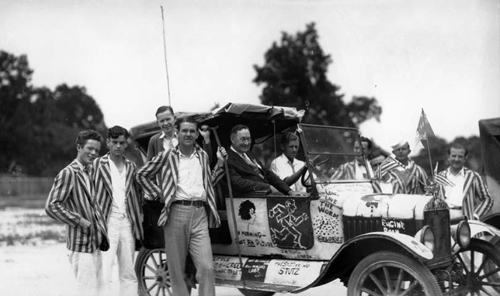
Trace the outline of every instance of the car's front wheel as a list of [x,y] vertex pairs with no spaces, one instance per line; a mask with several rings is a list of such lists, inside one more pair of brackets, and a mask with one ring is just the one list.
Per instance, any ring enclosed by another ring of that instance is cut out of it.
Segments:
[[459,288],[464,288],[468,291],[465,295],[500,295],[500,252],[495,246],[488,242],[477,239],[472,239],[469,245],[466,249],[461,249],[457,255],[457,261],[462,268],[462,272],[464,279],[462,284],[459,284]]
[[389,295],[393,296],[402,295],[427,296],[438,296],[442,295],[441,291],[435,278],[426,266],[410,257],[398,253],[387,251],[381,251],[372,254],[360,261],[353,271],[349,279],[348,286],[348,296]]

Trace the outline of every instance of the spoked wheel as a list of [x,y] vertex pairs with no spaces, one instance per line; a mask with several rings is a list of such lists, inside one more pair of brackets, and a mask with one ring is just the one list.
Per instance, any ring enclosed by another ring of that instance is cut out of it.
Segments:
[[402,254],[386,251],[382,251],[370,255],[365,258],[358,264],[349,278],[348,287],[348,296],[355,296],[380,295],[387,296],[407,295],[416,296],[442,296],[441,291],[435,278],[426,266],[419,262]]
[[457,261],[462,265],[463,273],[465,279],[460,288],[466,287],[467,292],[461,295],[500,295],[500,253],[491,243],[477,239],[472,239],[467,249],[461,249],[457,255]]
[[164,250],[160,248],[156,249],[147,249],[143,247],[139,251],[135,266],[135,270],[138,279],[139,291],[140,296],[157,296],[159,295],[164,296],[168,295],[173,296],[170,286],[170,280],[167,263],[166,262],[166,254]]
[[271,296],[275,294],[275,292],[265,291],[260,291],[244,289],[238,289],[243,295],[248,296]]

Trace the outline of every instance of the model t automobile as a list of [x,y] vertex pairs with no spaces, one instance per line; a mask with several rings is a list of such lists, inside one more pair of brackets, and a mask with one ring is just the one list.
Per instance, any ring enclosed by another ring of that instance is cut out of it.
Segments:
[[[229,177],[216,184],[217,205],[222,222],[221,228],[210,230],[217,285],[237,288],[245,295],[261,296],[287,292],[297,293],[339,279],[347,286],[348,295],[500,295],[500,253],[493,245],[482,238],[500,236],[497,229],[481,222],[469,220],[459,212],[450,211],[445,202],[431,195],[376,194],[374,188],[375,176],[370,170],[363,151],[353,151],[353,143],[360,138],[357,129],[304,124],[300,122],[302,113],[292,108],[242,104],[229,104],[210,113],[182,114],[177,116],[195,116],[198,122],[211,127],[213,152],[219,144],[229,149],[230,129],[236,124],[244,124],[250,127],[253,141],[253,151],[264,159],[276,154],[277,140],[282,132],[292,130],[300,136],[301,157],[308,169],[301,181],[308,188],[306,197],[294,197],[270,194],[266,192],[240,193],[232,189]],[[135,262],[141,295],[171,295],[164,243],[163,230],[157,226],[158,213],[163,205],[158,201],[144,201],[144,228],[146,238]],[[135,145],[129,145],[129,157],[140,165],[144,163],[147,144],[150,137],[160,130],[154,122],[133,128],[131,134]],[[363,159],[368,174],[363,180],[353,180],[341,177],[333,177],[326,171],[356,159]]]

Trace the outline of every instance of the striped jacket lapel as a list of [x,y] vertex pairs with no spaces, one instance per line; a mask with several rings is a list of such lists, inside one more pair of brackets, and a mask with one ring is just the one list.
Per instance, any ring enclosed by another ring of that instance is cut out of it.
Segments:
[[99,170],[99,174],[101,177],[104,185],[110,196],[112,196],[112,183],[110,169],[110,165],[109,152],[107,155],[103,156],[100,160],[100,164],[98,168],[97,169]]
[[125,159],[126,179],[126,196],[128,197],[133,189],[134,189],[134,178],[135,170],[131,162],[127,159]]
[[466,196],[472,184],[474,179],[474,175],[472,171],[466,168],[464,168],[464,176],[465,178],[463,190],[463,191]]
[[[93,190],[87,186],[87,184],[86,173],[81,169],[77,163],[74,164],[76,165],[75,174],[76,180],[79,190],[82,190],[86,197],[92,200],[92,194],[91,190]],[[89,183],[91,182],[91,179],[89,175],[88,179]],[[92,184],[89,184],[90,185],[92,186]]]

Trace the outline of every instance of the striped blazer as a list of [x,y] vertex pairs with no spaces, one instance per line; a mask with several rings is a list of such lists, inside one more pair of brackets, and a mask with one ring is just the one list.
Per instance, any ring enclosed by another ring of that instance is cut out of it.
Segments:
[[[462,205],[462,209],[465,215],[470,219],[475,219],[474,214],[475,214],[480,218],[488,212],[493,205],[493,201],[486,186],[478,173],[464,167],[464,173],[465,179],[463,191],[464,193],[464,197]],[[440,198],[446,199],[445,189],[444,186],[439,184],[438,190]],[[449,170],[447,169],[438,174],[447,178]]]
[[[409,160],[405,170],[410,170],[408,182],[405,184],[404,189],[406,194],[425,194],[425,188],[428,184],[428,178],[426,172],[418,165],[413,161]],[[389,171],[397,175],[397,169],[393,169]],[[404,184],[404,182],[406,181],[402,180]]]
[[[125,180],[126,196],[126,211],[131,222],[134,236],[137,239],[142,241],[144,237],[142,225],[143,218],[142,211],[142,200],[138,185],[135,180],[135,174],[137,170],[137,165],[133,162],[125,158],[126,182]],[[112,195],[113,190],[111,174],[109,153],[94,161],[93,179],[95,186],[97,201],[102,210],[105,219],[108,220],[111,212],[113,196]]]
[[[161,212],[158,222],[158,226],[164,226],[168,220],[170,207],[174,199],[177,187],[177,183],[179,174],[178,170],[179,166],[180,152],[178,145],[177,147],[168,151],[164,151],[156,156],[137,171],[136,176],[136,180],[142,187],[146,194],[153,197],[159,198],[165,205]],[[220,226],[220,219],[217,210],[212,182],[212,175],[210,171],[208,156],[198,145],[195,145],[195,152],[200,161],[202,167],[203,183],[207,197],[207,215],[209,222],[209,227],[214,228]],[[159,186],[155,181],[159,175],[161,181]]]
[[374,179],[372,183],[375,193],[386,193],[388,192],[383,192],[382,188],[380,184],[382,183],[386,183],[391,184],[392,188],[392,194],[400,194],[404,193],[404,186],[403,182],[398,176],[391,172],[387,172],[386,174],[388,177],[386,181],[378,179]]
[[[47,200],[45,207],[45,212],[53,219],[66,224],[66,234],[67,248],[72,251],[77,252],[91,253],[97,250],[103,238],[101,232],[107,235],[106,224],[104,217],[101,210],[96,201],[92,181],[89,176],[91,188],[88,188],[85,178],[85,173],[80,167],[76,160],[75,160],[59,172],[55,179]],[[90,227],[86,229],[81,228],[79,224],[81,217],[92,223]]]

